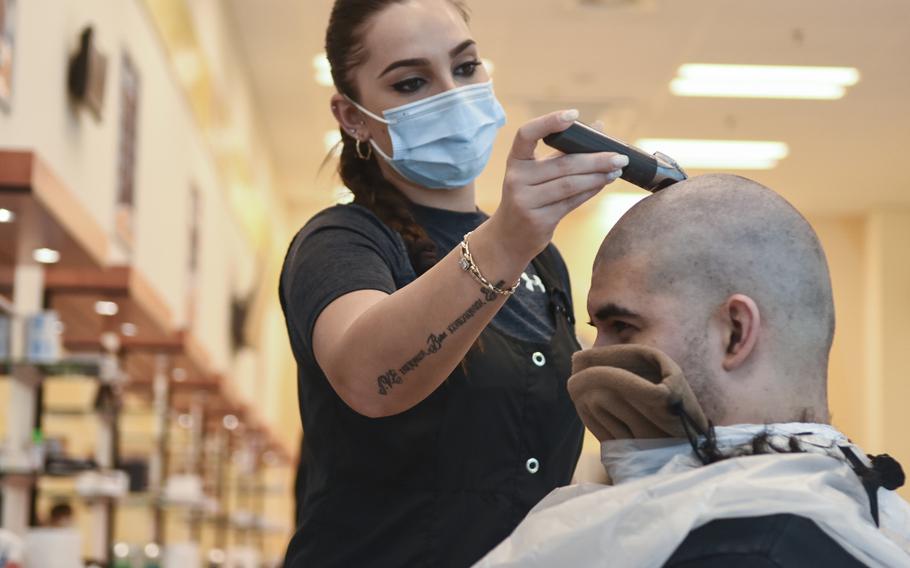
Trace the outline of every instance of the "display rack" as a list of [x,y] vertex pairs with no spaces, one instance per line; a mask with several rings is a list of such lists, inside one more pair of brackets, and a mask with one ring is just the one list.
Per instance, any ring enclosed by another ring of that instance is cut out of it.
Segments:
[[[101,565],[112,564],[118,507],[140,507],[148,509],[152,527],[148,542],[160,547],[168,543],[168,516],[174,513],[185,515],[187,532],[195,542],[210,541],[212,549],[224,551],[237,544],[263,548],[263,533],[267,531],[262,492],[263,455],[268,452],[287,466],[291,460],[269,432],[230,391],[228,378],[214,372],[205,350],[191,332],[174,330],[172,315],[147,278],[133,266],[106,266],[109,244],[103,230],[34,152],[0,150],[0,207],[14,211],[15,221],[0,225],[0,312],[12,317],[10,357],[0,360],[0,376],[8,377],[4,461],[0,469],[0,526],[21,536],[38,524],[37,505],[42,481],[73,477],[75,472],[61,474],[29,466],[23,456],[35,431],[43,431],[48,416],[80,416],[96,421],[93,472],[107,472],[121,466],[120,407],[126,396],[142,401],[153,418],[149,441],[148,488],[143,494],[83,500],[92,518],[87,557]],[[193,426],[184,453],[184,471],[202,476],[207,495],[219,503],[216,512],[170,504],[163,497],[165,482],[174,469],[170,462],[176,417],[190,414]],[[24,321],[34,314],[49,310],[56,312],[62,324],[63,360],[45,364],[28,360]],[[90,408],[43,404],[47,382],[68,379],[94,381],[104,400]],[[35,249],[50,248],[60,256],[52,265],[36,261]],[[115,313],[99,313],[99,302],[117,304]],[[239,468],[231,457],[245,455]],[[237,421],[226,425],[225,416]]]
[[0,470],[2,476],[2,527],[22,537],[35,519],[34,505],[36,480],[45,473],[26,455],[34,431],[41,428],[41,389],[49,368],[31,364],[27,356],[26,319],[48,308],[45,278],[45,262],[52,260],[62,267],[84,269],[99,269],[107,258],[108,245],[104,233],[85,209],[32,151],[0,151],[0,206],[16,215],[13,222],[0,224],[0,289],[9,296],[3,304],[11,320],[9,357],[5,364],[10,380],[8,405],[6,415],[6,443],[3,465]]

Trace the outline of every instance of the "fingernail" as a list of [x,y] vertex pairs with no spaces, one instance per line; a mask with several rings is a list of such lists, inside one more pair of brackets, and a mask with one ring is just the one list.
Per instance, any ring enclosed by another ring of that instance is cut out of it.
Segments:
[[629,164],[629,160],[628,156],[624,155],[614,156],[611,160],[613,166],[621,168],[626,166]]
[[576,109],[570,109],[572,110],[567,110],[563,112],[560,116],[561,120],[569,122],[576,120],[579,116],[579,111]]
[[614,181],[622,176],[622,170],[615,170],[609,174],[611,181]]

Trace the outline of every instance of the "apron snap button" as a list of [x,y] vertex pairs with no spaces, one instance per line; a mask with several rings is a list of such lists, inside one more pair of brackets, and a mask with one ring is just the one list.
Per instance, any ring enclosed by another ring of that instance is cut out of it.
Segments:
[[532,360],[535,365],[539,367],[543,367],[546,363],[546,359],[544,355],[540,352],[535,352],[532,356]]
[[529,473],[534,474],[538,471],[540,466],[539,461],[535,458],[529,458],[526,463],[526,468]]

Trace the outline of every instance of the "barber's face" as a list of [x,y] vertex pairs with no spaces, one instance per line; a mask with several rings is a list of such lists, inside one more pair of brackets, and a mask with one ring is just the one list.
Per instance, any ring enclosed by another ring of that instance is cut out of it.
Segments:
[[[383,111],[466,85],[489,81],[489,76],[480,61],[479,52],[466,23],[459,12],[447,0],[413,0],[392,5],[377,16],[365,35],[364,44],[369,59],[356,70],[354,79],[360,94],[362,106],[381,117]],[[391,143],[386,126],[364,115],[363,119],[371,135],[387,154],[392,155]]]

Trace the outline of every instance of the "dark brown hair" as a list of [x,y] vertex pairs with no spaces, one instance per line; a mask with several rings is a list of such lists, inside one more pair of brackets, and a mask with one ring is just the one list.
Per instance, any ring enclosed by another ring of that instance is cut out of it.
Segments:
[[[359,159],[356,148],[357,140],[341,128],[342,146],[338,171],[344,184],[354,194],[354,203],[369,209],[392,230],[400,234],[406,246],[410,261],[419,276],[439,261],[437,248],[426,232],[414,219],[408,199],[391,183],[384,177],[377,161],[375,153],[367,160]],[[336,90],[359,103],[360,95],[352,77],[352,71],[366,59],[363,41],[364,31],[371,20],[379,13],[391,5],[401,3],[407,0],[335,0],[326,34],[325,47]],[[468,22],[467,8],[458,0],[449,1]]]

